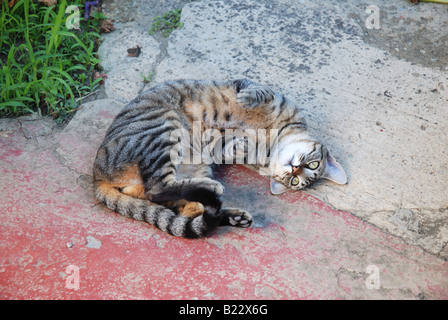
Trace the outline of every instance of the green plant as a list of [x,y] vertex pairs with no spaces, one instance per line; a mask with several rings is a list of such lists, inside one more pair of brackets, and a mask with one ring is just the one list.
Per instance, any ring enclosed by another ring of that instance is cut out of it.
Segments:
[[152,81],[153,76],[153,72],[152,71],[147,75],[149,76],[146,76],[142,73],[139,74],[142,76],[144,83],[148,84],[149,83]]
[[181,9],[176,9],[170,11],[166,13],[161,16],[157,16],[153,19],[153,23],[149,31],[150,35],[154,35],[156,31],[160,31],[164,37],[168,37],[173,30],[182,28],[184,23],[180,22],[181,14]]
[[[50,114],[61,120],[66,120],[71,113],[76,109],[81,101],[81,97],[94,91],[99,85],[100,79],[94,80],[92,75],[99,60],[96,52],[100,36],[98,22],[99,17],[85,21],[80,14],[81,30],[67,29],[66,22],[68,16],[65,12],[67,5],[66,0],[60,0],[56,6],[49,7],[41,3],[30,0],[20,0],[11,9],[4,0],[0,4],[0,116],[16,116],[29,113]],[[84,1],[76,0],[70,2],[82,9]]]

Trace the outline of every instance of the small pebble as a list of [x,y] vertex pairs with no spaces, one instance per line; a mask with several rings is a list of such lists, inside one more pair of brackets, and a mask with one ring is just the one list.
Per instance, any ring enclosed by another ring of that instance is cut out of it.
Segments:
[[99,249],[100,248],[102,244],[100,240],[98,240],[95,238],[91,236],[87,236],[86,239],[87,243],[84,245],[89,248]]

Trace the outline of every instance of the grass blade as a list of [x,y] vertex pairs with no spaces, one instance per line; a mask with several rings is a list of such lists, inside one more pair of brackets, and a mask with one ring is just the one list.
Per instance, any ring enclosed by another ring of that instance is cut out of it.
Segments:
[[57,50],[59,44],[58,39],[59,34],[58,33],[64,17],[66,5],[66,0],[62,0],[59,4],[59,8],[57,16],[56,16],[54,21],[54,25],[51,31],[51,35],[49,44],[47,48],[47,54],[50,54],[50,52],[53,46],[55,51]]

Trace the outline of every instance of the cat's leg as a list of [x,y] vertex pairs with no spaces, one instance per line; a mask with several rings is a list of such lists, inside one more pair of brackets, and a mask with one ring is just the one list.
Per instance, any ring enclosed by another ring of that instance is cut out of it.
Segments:
[[182,164],[176,165],[171,161],[169,157],[157,156],[149,161],[141,161],[139,164],[140,172],[144,183],[146,196],[150,201],[158,203],[163,202],[184,199],[191,201],[197,201],[201,202],[201,194],[205,197],[213,197],[217,199],[223,194],[224,188],[221,183],[205,175],[204,172],[211,172],[206,168],[198,168],[195,174],[179,175],[177,173],[178,166],[182,166]]
[[236,80],[235,83],[235,89],[237,96],[237,103],[242,107],[251,109],[259,107],[265,105],[265,106],[271,104],[275,98],[275,94],[273,90],[269,87],[258,84],[248,80]]
[[[252,226],[252,217],[247,211],[237,208],[223,208],[221,211],[222,219],[220,225],[225,226],[232,226],[246,228]],[[210,165],[200,164],[196,165],[192,164],[187,165],[183,164],[180,164],[177,169],[177,174],[178,178],[185,179],[188,177],[193,178],[203,178],[212,179],[212,169]],[[204,213],[204,207],[200,202],[190,201],[185,201],[176,209],[180,214],[187,217],[196,217]]]
[[[237,208],[231,208],[227,207],[221,209],[221,214],[223,215],[223,219],[221,221],[221,226],[232,226],[246,228],[252,226],[252,216],[245,210]],[[210,165],[201,164],[199,165],[188,165],[180,166],[178,170],[180,174],[191,174],[192,177],[205,177],[212,178],[212,169]],[[182,210],[181,214],[186,216],[195,215],[199,215],[201,210],[202,204],[195,202],[188,202],[186,206]]]
[[172,201],[160,203],[164,206],[172,210],[178,214],[185,217],[194,218],[203,214],[205,211],[204,205],[202,203],[198,202],[189,201],[182,199],[183,200]]
[[250,109],[259,107],[265,105],[269,105],[275,98],[275,94],[273,90],[268,87],[262,86],[257,87],[251,87],[241,90],[237,95],[237,103],[241,106],[246,108],[250,108]]
[[[232,226],[236,227],[247,228],[251,226],[253,222],[252,216],[245,210],[237,208],[222,208],[221,211],[222,219],[220,223],[221,226]],[[187,217],[193,218],[203,214],[204,212],[204,206],[199,202],[186,201],[179,206],[178,204],[177,210],[180,215]]]
[[252,216],[246,211],[238,208],[222,208],[221,211],[224,217],[221,221],[221,225],[224,226],[229,225],[227,226],[232,226],[237,227],[246,228],[251,226],[253,222]]
[[178,208],[178,212],[183,216],[189,217],[193,218],[203,214],[205,209],[203,205],[199,202],[194,202],[188,201],[182,208]]
[[[176,174],[178,179],[193,178],[212,178],[212,171],[211,166],[203,164],[196,165],[192,164],[187,165],[185,164],[180,164],[177,168]],[[200,215],[204,213],[204,206],[199,202],[181,200],[178,203],[177,211],[183,216],[190,217],[192,218]]]
[[[140,161],[139,166],[140,171],[145,188],[145,194],[148,200],[154,203],[168,207],[167,202],[174,202],[174,208],[171,209],[177,213],[177,219],[175,216],[172,221],[168,219],[165,223],[176,233],[183,234],[188,237],[196,237],[201,236],[214,228],[220,224],[223,217],[221,210],[222,203],[220,197],[224,191],[223,187],[219,182],[207,177],[199,177],[178,179],[176,175],[177,166],[167,157],[162,163],[163,157],[155,155],[155,159],[151,159],[148,161]],[[186,200],[187,204],[180,210],[176,203],[180,200]],[[156,169],[155,165],[151,166],[152,161],[159,164]],[[189,202],[196,202],[201,204],[189,204]],[[190,230],[198,230],[194,232]]]
[[174,180],[174,179],[164,184],[163,186],[155,188],[150,188],[146,191],[146,195],[149,200],[157,203],[182,199],[193,201],[201,201],[201,193],[206,193],[210,196],[218,198],[224,193],[224,187],[218,181],[208,178],[187,178],[189,179]]

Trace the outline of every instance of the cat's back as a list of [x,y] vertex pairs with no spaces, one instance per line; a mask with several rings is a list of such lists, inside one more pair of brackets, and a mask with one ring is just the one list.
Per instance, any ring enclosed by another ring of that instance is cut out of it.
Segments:
[[229,105],[235,101],[236,96],[232,81],[192,80],[174,80],[162,83],[151,88],[143,92],[122,109],[120,113],[115,118],[109,130],[107,135],[114,134],[113,129],[119,126],[125,126],[130,130],[134,129],[143,123],[179,120],[186,126],[197,120],[216,120],[221,113],[224,118],[229,118]]
[[[218,103],[227,103],[232,97],[227,97],[230,93],[231,82],[227,81],[183,80],[166,81],[143,92],[123,108],[115,118],[109,128],[103,141],[103,145],[124,137],[137,137],[143,134],[158,134],[181,127],[189,127],[192,121],[197,120],[200,113],[202,116],[207,108]],[[227,96],[225,92],[228,91]]]

